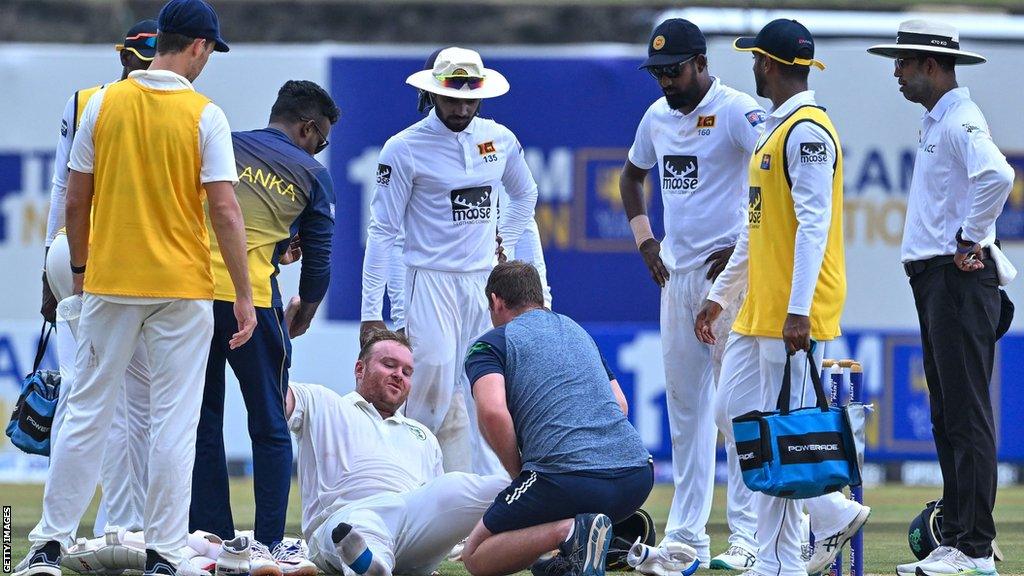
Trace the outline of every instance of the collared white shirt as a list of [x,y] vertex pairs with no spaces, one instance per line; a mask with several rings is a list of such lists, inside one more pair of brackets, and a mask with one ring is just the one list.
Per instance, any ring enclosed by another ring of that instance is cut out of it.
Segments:
[[[496,264],[495,237],[499,229],[506,249],[515,246],[533,214],[537,196],[537,187],[517,139],[509,129],[489,119],[475,117],[462,132],[451,132],[432,110],[425,118],[389,139],[380,154],[376,189],[371,200],[367,245],[364,257],[361,320],[381,320],[382,301],[394,242],[405,227],[404,261],[407,266],[449,272],[488,271]],[[497,197],[502,186],[508,194],[509,202],[501,205],[500,226],[497,215]]]
[[[798,225],[794,255],[794,267],[788,313],[809,316],[812,301],[827,243],[830,226],[836,146],[828,132],[813,122],[801,122],[792,127],[786,142],[787,169],[792,183],[791,190]],[[717,279],[708,297],[725,308],[747,283],[749,231],[744,227],[736,248],[726,268]],[[794,95],[770,113],[764,127],[764,133],[758,141],[758,147],[800,106],[817,105],[812,89]],[[830,162],[800,163],[800,146],[805,143],[823,143]]]
[[[199,147],[201,158],[200,182],[204,183],[222,181],[238,183],[230,128],[223,111],[211,101],[202,111],[199,124]],[[93,174],[94,147],[93,142],[93,130],[105,96],[106,85],[91,97],[84,111],[72,145],[68,167],[78,172]],[[170,91],[185,89],[195,90],[186,78],[168,70],[138,70],[130,73],[128,77],[149,88]]]
[[691,113],[685,114],[670,107],[664,97],[651,105],[641,120],[628,155],[629,161],[637,167],[648,170],[657,165],[664,209],[665,238],[662,243],[661,258],[670,271],[684,272],[701,267],[712,253],[735,243],[746,222],[748,162],[763,127],[766,115],[761,105],[748,95],[724,85],[715,77],[710,89]]
[[422,424],[398,414],[384,419],[372,405],[355,392],[342,396],[323,386],[290,382],[296,405],[287,425],[297,441],[298,472],[302,502],[302,530],[307,539],[335,511],[359,499],[385,493],[402,493],[410,491],[443,474],[441,449],[434,435]]
[[995,223],[1012,189],[1014,172],[991,138],[986,120],[977,105],[971,99],[966,87],[951,90],[942,96],[929,112],[924,114],[909,196],[900,258],[906,262],[953,254],[956,249],[956,232],[963,227],[962,237],[988,247],[995,240]]

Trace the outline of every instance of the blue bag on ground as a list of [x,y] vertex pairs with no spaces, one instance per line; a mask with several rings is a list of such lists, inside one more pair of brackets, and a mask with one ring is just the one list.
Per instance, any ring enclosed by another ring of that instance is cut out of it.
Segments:
[[60,375],[58,371],[38,369],[45,351],[52,328],[47,332],[45,323],[40,338],[32,371],[24,380],[21,393],[6,429],[6,434],[15,446],[26,453],[50,456],[50,434],[56,409],[60,385]]
[[754,411],[732,419],[739,462],[744,482],[749,489],[778,497],[798,499],[809,498],[840,490],[846,486],[859,486],[861,481],[856,448],[846,410],[841,407],[829,405],[812,355],[807,353],[808,365],[817,401],[815,406],[790,410],[791,374],[791,356],[787,356],[782,386],[775,411],[769,412]]

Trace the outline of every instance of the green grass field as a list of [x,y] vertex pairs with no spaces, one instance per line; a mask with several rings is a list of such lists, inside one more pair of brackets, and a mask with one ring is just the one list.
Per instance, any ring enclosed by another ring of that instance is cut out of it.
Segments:
[[[867,574],[894,574],[895,564],[912,560],[907,543],[906,528],[912,516],[919,512],[925,501],[935,497],[939,490],[932,488],[909,488],[898,485],[866,489],[866,502],[874,509],[866,530],[865,553]],[[996,565],[1001,575],[1024,575],[1024,486],[1000,489],[996,510],[998,541],[1008,560]],[[40,516],[42,487],[35,485],[0,485],[0,503],[12,506],[13,550],[12,556],[15,564],[27,553],[27,534]],[[253,512],[251,485],[247,479],[233,480],[232,493],[236,525],[239,529],[251,527]],[[713,553],[720,552],[724,547],[728,533],[724,518],[723,488],[716,490],[716,498],[710,526]],[[661,531],[666,518],[671,497],[670,485],[658,485],[645,507],[655,518]],[[299,535],[300,509],[297,486],[293,485],[287,532]],[[467,576],[461,564],[445,563],[440,570],[443,576]],[[95,501],[83,525],[91,527],[95,509]],[[700,572],[704,574],[713,574],[709,570]]]

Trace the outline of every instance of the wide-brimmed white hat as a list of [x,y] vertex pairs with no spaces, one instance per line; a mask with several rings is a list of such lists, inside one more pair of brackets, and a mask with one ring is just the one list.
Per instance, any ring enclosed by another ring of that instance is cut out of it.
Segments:
[[959,39],[959,33],[955,27],[941,23],[918,19],[902,22],[898,28],[896,44],[882,44],[868,48],[868,52],[880,56],[892,58],[904,58],[920,52],[953,56],[956,64],[961,65],[982,64],[987,60],[979,54],[960,50]]
[[433,68],[429,70],[422,70],[407,77],[406,83],[419,89],[434,94],[463,99],[481,99],[501,96],[509,91],[510,85],[504,76],[495,70],[484,67],[480,56],[476,51],[455,47],[448,47],[438,53]]

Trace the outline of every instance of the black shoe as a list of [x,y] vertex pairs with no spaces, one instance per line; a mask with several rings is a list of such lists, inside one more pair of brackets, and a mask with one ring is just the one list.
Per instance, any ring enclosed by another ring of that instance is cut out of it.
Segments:
[[613,534],[611,520],[603,514],[581,514],[576,516],[573,535],[569,540],[561,544],[559,548],[562,556],[569,560],[574,568],[577,576],[604,576],[606,555]]
[[571,562],[560,554],[557,554],[549,558],[538,560],[531,565],[530,570],[533,576],[579,576]]
[[51,540],[45,543],[42,547],[30,551],[27,557],[20,562],[11,576],[61,576],[61,547],[59,542]]

